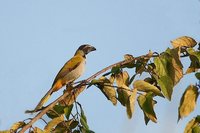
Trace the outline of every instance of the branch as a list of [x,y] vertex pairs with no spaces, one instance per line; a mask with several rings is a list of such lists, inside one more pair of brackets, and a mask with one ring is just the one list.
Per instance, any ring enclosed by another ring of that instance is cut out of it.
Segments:
[[[65,102],[65,104],[69,105],[74,103],[74,99],[76,99],[77,96],[85,89],[85,85],[84,82],[81,82],[81,83],[75,86],[74,89],[75,90],[67,91],[62,95],[54,101],[47,106],[42,109],[32,120],[23,127],[19,133],[23,133],[29,128],[39,119],[44,115],[58,103],[59,103],[63,101]],[[120,66],[120,67],[130,63],[134,61],[142,58],[146,58],[151,59],[149,58],[157,56],[159,55],[155,55],[148,53],[148,54],[141,56],[140,56],[136,58],[132,58],[115,63],[99,71],[84,81],[89,82],[95,78],[108,70],[114,68],[112,67]],[[71,98],[73,97],[71,96],[75,97],[76,98]]]

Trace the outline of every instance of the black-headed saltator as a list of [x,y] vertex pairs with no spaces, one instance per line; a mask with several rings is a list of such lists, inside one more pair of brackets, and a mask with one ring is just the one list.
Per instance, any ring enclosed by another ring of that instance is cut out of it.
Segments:
[[85,44],[79,47],[72,58],[64,64],[64,65],[58,73],[57,76],[56,76],[51,88],[45,95],[38,104],[35,109],[36,110],[40,109],[46,102],[49,99],[53,92],[57,91],[62,88],[62,87],[71,83],[81,76],[83,73],[85,69],[86,57],[86,56],[89,52],[94,51],[97,49],[91,45]]

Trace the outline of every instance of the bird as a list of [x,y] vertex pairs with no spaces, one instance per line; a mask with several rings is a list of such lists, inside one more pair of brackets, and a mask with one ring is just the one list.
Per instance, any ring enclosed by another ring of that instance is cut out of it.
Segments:
[[60,70],[55,78],[51,88],[40,101],[34,110],[38,110],[42,108],[43,106],[48,100],[52,94],[62,88],[63,86],[68,85],[72,83],[77,79],[84,73],[85,69],[86,59],[86,55],[91,52],[96,50],[96,48],[88,44],[83,44],[77,49],[74,55],[70,60],[66,62],[62,68]]

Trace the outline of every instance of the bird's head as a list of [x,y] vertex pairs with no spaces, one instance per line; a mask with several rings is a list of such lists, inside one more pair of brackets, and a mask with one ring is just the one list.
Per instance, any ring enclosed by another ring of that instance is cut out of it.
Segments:
[[88,44],[83,44],[85,45],[81,45],[77,50],[75,54],[75,55],[79,54],[83,56],[84,56],[91,52],[96,50],[96,48]]

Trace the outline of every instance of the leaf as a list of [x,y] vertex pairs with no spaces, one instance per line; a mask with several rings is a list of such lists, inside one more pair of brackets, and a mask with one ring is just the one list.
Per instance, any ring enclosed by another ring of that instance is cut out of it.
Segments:
[[87,123],[87,119],[85,115],[84,111],[81,106],[81,116],[86,123]]
[[186,74],[193,72],[196,72],[200,67],[200,52],[198,51],[193,50],[195,49],[189,48],[188,47],[187,51],[189,55],[191,62],[189,67],[186,71]]
[[77,127],[79,123],[78,121],[73,121],[70,125],[70,129],[73,129]]
[[154,62],[156,67],[155,72],[155,73],[159,76],[154,78],[157,80],[157,81],[161,89],[161,90],[166,98],[169,100],[171,100],[171,96],[173,91],[173,82],[171,78],[170,77],[169,75],[168,77],[168,67],[167,67],[169,63],[168,62],[167,57],[160,56],[162,57],[158,57],[154,58]]
[[196,78],[199,80],[200,80],[200,72],[196,72],[198,73],[195,73]]
[[194,133],[192,132],[193,128],[194,128],[200,124],[200,116],[197,116],[190,121],[188,123],[185,128],[184,133]]
[[[78,89],[76,89],[76,93],[75,93],[72,95],[67,95],[64,99],[59,102],[60,105],[68,105],[68,106],[72,105],[75,101],[78,95],[85,89],[86,85],[81,85],[83,86],[78,87]],[[69,93],[69,89],[70,90],[74,88],[70,86],[63,92],[65,93]]]
[[55,126],[59,124],[59,123],[64,121],[64,116],[62,115],[59,117],[57,117],[53,119],[49,122],[48,123],[45,127],[44,129],[45,130],[43,131],[48,133],[52,131]]
[[17,132],[18,129],[23,127],[26,123],[22,121],[20,121],[15,123],[11,126],[10,131],[15,132]]
[[198,97],[198,88],[195,86],[193,85],[189,85],[191,86],[187,86],[189,87],[187,88],[182,96],[179,107],[179,115],[178,120],[182,119],[182,118],[187,116],[195,109],[196,105],[196,101]]
[[89,127],[87,123],[87,119],[82,108],[81,109],[81,113],[80,122],[82,125],[84,129],[89,130]]
[[80,131],[79,130],[75,130],[71,133],[80,133]]
[[130,89],[128,90],[127,90],[123,88],[119,88],[117,89],[118,97],[118,101],[124,106],[126,106],[128,100],[131,92],[130,93]]
[[160,86],[164,96],[169,100],[171,100],[171,98],[173,90],[173,83],[171,79],[167,76],[164,76],[159,79],[157,81],[159,85]]
[[50,133],[60,133],[71,132],[72,130],[72,129],[76,128],[76,127],[79,123],[79,122],[73,119],[71,119],[69,120],[60,122],[60,123],[56,125],[55,129],[52,129],[54,130]]
[[127,71],[123,71],[125,72],[122,72],[116,75],[116,82],[118,87],[120,87],[125,86],[123,85],[129,86],[129,75]]
[[73,108],[73,104],[64,108],[64,112],[66,119],[69,119],[69,117]]
[[80,127],[81,133],[96,133],[94,131],[85,129],[86,128],[81,127],[81,129]]
[[157,121],[156,115],[154,111],[153,106],[155,105],[156,101],[153,100],[153,98],[152,93],[148,93],[146,94],[142,95],[144,94],[139,95],[139,97],[137,99],[140,107],[144,113],[144,116],[146,124],[148,123],[148,119],[152,120],[151,121],[156,123]]
[[85,129],[88,130],[89,130],[89,127],[86,121],[81,117],[80,120],[80,122]]
[[36,133],[43,133],[45,132],[41,129],[37,127],[35,127],[33,132]]
[[140,75],[146,70],[146,66],[145,68],[147,61],[148,60],[141,59],[139,60],[137,60],[135,64],[136,70],[135,68],[135,73],[137,74],[141,74]]
[[168,53],[171,57],[171,61],[169,66],[168,67],[168,72],[171,78],[172,78],[173,83],[174,87],[180,80],[183,76],[183,66],[180,60],[179,51],[179,49],[178,48],[174,49],[169,49],[169,47],[166,51],[166,53]]
[[127,115],[129,119],[132,118],[132,114],[133,114],[135,108],[135,104],[137,93],[137,89],[135,89],[137,88],[133,89],[133,91],[132,91],[130,96],[129,96],[126,108],[127,114]]
[[97,85],[98,87],[103,93],[107,98],[109,100],[114,104],[112,105],[116,105],[117,104],[116,93],[116,92],[112,84],[107,78],[102,76],[102,77],[99,78],[99,83]]
[[181,37],[180,37],[176,39],[171,41],[172,44],[174,48],[186,46],[184,47],[193,47],[198,43],[192,38],[187,36],[183,36]]
[[179,82],[183,75],[183,71],[182,69],[183,67],[180,61],[178,53],[178,49],[168,49],[158,57],[154,58],[154,62],[156,67],[155,66],[154,73],[155,71],[154,77],[159,85],[164,96],[169,100],[171,100],[172,93],[173,91],[173,87]]
[[0,133],[11,133],[10,130],[3,130],[5,131],[0,131]]
[[135,61],[133,56],[129,54],[125,54],[127,55],[124,55],[124,59],[127,60],[131,60],[133,61],[123,66],[124,69],[124,67],[131,68],[135,67]]
[[115,78],[114,74],[112,74],[109,79],[110,83],[113,84],[115,80]]
[[119,66],[116,66],[112,68],[111,71],[112,74],[117,74],[121,72],[121,70]]
[[192,48],[188,48],[187,51],[191,57],[192,56],[193,56],[197,58],[200,63],[200,52],[198,51],[196,51]]
[[200,126],[196,126],[192,129],[192,133],[200,133]]
[[160,90],[155,86],[143,80],[136,80],[133,84],[134,88],[137,88],[137,90],[147,92],[151,91],[152,92],[156,94],[157,95],[162,96],[162,94]]
[[52,119],[57,117],[62,114],[64,114],[64,110],[65,106],[57,105],[56,104],[53,108],[53,110],[49,110],[46,114],[48,117]]

